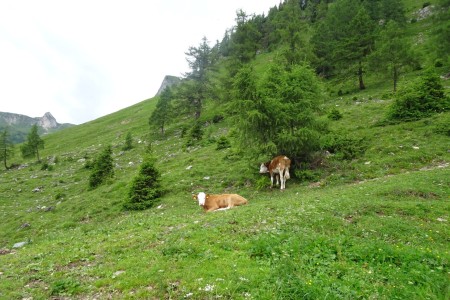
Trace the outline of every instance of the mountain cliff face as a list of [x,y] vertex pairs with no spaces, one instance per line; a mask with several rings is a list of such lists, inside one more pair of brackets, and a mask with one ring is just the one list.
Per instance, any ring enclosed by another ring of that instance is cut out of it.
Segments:
[[31,117],[19,114],[4,112],[0,112],[0,130],[7,128],[14,143],[20,143],[26,140],[26,137],[30,130],[33,125],[37,123],[38,129],[39,134],[45,134],[60,130],[75,125],[67,123],[62,124],[58,123],[51,113],[47,112],[41,117]]

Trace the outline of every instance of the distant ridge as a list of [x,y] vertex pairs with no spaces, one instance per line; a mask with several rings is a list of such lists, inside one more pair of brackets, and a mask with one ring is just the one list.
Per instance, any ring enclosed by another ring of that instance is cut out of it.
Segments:
[[62,124],[58,123],[51,113],[47,112],[41,117],[30,117],[25,115],[6,112],[0,112],[0,130],[7,128],[12,139],[13,143],[20,143],[26,140],[26,136],[27,136],[30,130],[33,125],[37,124],[39,134],[45,134],[57,131],[68,127],[75,126],[74,124],[66,123]]

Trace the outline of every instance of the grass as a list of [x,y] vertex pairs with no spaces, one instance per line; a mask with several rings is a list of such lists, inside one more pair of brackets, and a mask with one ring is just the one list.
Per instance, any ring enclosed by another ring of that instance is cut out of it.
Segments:
[[[450,173],[446,168],[412,172],[349,185],[328,187],[314,189],[292,185],[286,192],[242,190],[242,194],[250,200],[250,205],[228,211],[206,214],[183,193],[171,195],[162,200],[162,208],[132,213],[118,212],[112,219],[101,213],[62,224],[54,218],[71,206],[64,201],[52,212],[39,211],[26,213],[40,215],[35,220],[52,222],[43,228],[33,222],[29,228],[21,228],[16,220],[16,231],[35,231],[28,245],[1,256],[2,266],[1,296],[7,298],[22,298],[32,296],[36,299],[52,296],[112,298],[187,298],[199,299],[220,297],[237,299],[359,298],[377,298],[388,299],[409,297],[444,299],[449,296],[449,252],[448,243],[449,189],[448,180]],[[101,203],[107,199],[96,199]]]
[[[0,299],[47,298],[86,299],[162,299],[212,299],[216,298],[239,299],[348,299],[363,298],[392,299],[417,298],[446,299],[450,296],[449,240],[450,201],[448,138],[448,113],[413,122],[379,126],[390,100],[374,100],[355,101],[351,100],[330,99],[324,109],[338,106],[343,118],[330,123],[334,131],[347,133],[352,137],[365,139],[366,151],[351,160],[342,160],[334,156],[327,157],[311,178],[290,178],[284,192],[268,189],[269,178],[262,179],[258,173],[259,162],[244,157],[235,150],[227,119],[217,123],[209,122],[202,140],[192,147],[185,148],[186,139],[180,136],[180,127],[189,124],[183,119],[169,125],[166,136],[149,135],[147,119],[156,101],[149,100],[94,121],[46,136],[43,156],[50,161],[56,156],[58,163],[43,171],[40,163],[27,162],[27,167],[5,171],[0,174]],[[132,177],[136,175],[149,143],[158,161],[156,167],[161,170],[163,187],[168,191],[156,208],[140,212],[128,212],[121,209]],[[228,211],[205,214],[191,198],[191,193],[201,192],[237,192],[250,200],[251,204]],[[115,178],[94,190],[88,190],[89,170],[84,167],[107,144],[112,144],[115,167]],[[121,151],[127,132],[132,132],[134,149]],[[233,147],[217,150],[217,142],[221,136],[227,136]],[[213,111],[203,115],[206,122],[217,113],[217,105],[211,105]],[[27,242],[23,248],[13,248],[18,242]]]

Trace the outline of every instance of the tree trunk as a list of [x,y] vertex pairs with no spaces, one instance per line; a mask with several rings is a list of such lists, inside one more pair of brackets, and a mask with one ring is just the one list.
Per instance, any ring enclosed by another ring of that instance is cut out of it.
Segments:
[[365,86],[363,80],[363,73],[362,62],[359,62],[358,74],[359,82],[359,86],[360,90],[364,90],[365,88]]

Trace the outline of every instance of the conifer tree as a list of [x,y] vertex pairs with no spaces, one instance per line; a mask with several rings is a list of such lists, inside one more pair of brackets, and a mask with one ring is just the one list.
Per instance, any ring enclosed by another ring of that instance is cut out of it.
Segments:
[[14,145],[11,140],[9,132],[7,128],[5,128],[0,134],[0,158],[3,162],[5,169],[8,169],[7,162],[7,160],[13,156],[14,154]]
[[104,183],[108,178],[112,178],[114,175],[114,168],[112,156],[112,149],[110,145],[108,145],[102,150],[98,156],[94,161],[92,171],[89,178],[89,188],[93,189]]
[[132,135],[131,132],[128,132],[125,138],[125,142],[123,147],[122,150],[127,151],[132,149],[133,147]]
[[416,62],[413,54],[410,49],[410,45],[405,37],[404,30],[397,22],[390,20],[381,32],[379,37],[375,44],[376,45],[375,50],[370,57],[372,66],[376,69],[381,69],[390,72],[393,80],[393,90],[396,91],[400,73],[405,67],[414,65]]
[[30,131],[27,137],[27,140],[21,147],[22,156],[25,158],[33,157],[37,157],[37,159],[40,163],[40,159],[39,150],[44,148],[44,141],[39,137],[37,124],[34,124],[30,130]]
[[315,52],[319,59],[319,62],[323,62],[327,66],[318,65],[318,68],[328,72],[324,75],[341,74],[346,76],[349,74],[356,74],[357,76],[360,89],[365,89],[364,78],[367,57],[373,48],[375,33],[374,21],[370,17],[366,10],[359,0],[338,0],[329,9],[325,19],[317,25],[315,33],[312,39],[314,46]]
[[[315,117],[321,98],[321,85],[314,72],[307,65],[286,65],[286,60],[271,63],[267,74],[262,78],[255,78],[249,68],[243,68],[236,77],[235,87],[238,98],[234,104],[235,109],[235,124],[239,134],[242,148],[250,147],[257,152],[265,155],[269,154],[273,155],[283,153],[294,159],[301,159],[308,160],[312,153],[320,149],[320,134],[326,131],[326,126]],[[257,87],[257,91],[254,95],[251,91],[255,82],[261,82]]]
[[124,204],[124,208],[130,210],[141,210],[153,207],[157,202],[159,198],[163,195],[163,190],[160,181],[160,173],[155,166],[155,159],[149,156],[146,156],[139,170],[139,174],[133,178],[131,185],[128,191],[128,197]]
[[199,118],[202,110],[204,100],[208,97],[211,89],[208,73],[211,69],[217,57],[212,50],[208,43],[208,41],[205,36],[198,47],[189,47],[188,53],[186,52],[187,57],[186,59],[191,70],[190,72],[186,73],[186,80],[180,87],[180,96],[190,109],[194,111],[195,119]]
[[173,96],[172,90],[169,86],[163,90],[160,96],[156,105],[156,107],[149,119],[149,125],[157,127],[160,131],[163,136],[165,132],[165,127],[171,119],[173,115],[173,108],[171,103]]

